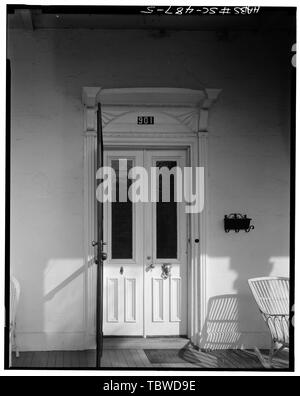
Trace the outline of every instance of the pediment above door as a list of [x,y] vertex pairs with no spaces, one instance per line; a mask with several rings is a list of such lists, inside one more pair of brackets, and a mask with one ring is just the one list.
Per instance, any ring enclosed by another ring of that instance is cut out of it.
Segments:
[[[102,89],[99,87],[84,87],[82,99],[85,106],[85,127],[86,131],[91,131],[95,130],[95,111],[98,103],[101,102],[103,129],[104,134],[119,133],[147,134],[160,133],[193,133],[207,130],[207,114],[208,110],[220,93],[220,89],[212,89],[196,90],[180,88],[124,88]],[[152,117],[153,124],[143,124],[139,123],[139,117]]]

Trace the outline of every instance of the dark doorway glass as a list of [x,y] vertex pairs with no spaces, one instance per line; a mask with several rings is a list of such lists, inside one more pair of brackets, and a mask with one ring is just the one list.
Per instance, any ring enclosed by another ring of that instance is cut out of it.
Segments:
[[[116,160],[112,160],[111,165],[116,174],[116,183],[115,187],[116,199],[112,204],[111,213],[112,218],[111,225],[112,225],[111,232],[111,253],[112,259],[133,259],[133,210],[132,203],[128,198],[128,190],[132,181],[128,177],[128,171],[133,167],[132,160],[120,159]],[[126,202],[123,202],[125,197]]]
[[[170,173],[169,182],[160,174],[158,183],[159,193],[159,199],[156,205],[156,258],[160,259],[169,258],[177,258],[177,204],[175,201],[175,183],[174,174]],[[176,161],[156,161],[156,166],[161,170],[164,166],[169,170],[177,166]],[[163,202],[163,188],[169,188],[165,185],[166,181],[170,187],[169,202]]]

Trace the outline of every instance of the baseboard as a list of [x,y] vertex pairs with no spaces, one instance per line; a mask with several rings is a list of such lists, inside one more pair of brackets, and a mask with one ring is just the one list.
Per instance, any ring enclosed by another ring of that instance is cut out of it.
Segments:
[[20,351],[39,351],[62,350],[82,350],[86,349],[86,332],[22,332],[18,332],[16,335],[16,339],[18,347]]

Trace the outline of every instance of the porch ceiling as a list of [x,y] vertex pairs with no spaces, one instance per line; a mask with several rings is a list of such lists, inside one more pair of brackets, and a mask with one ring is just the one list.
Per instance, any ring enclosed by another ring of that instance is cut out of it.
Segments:
[[282,8],[269,7],[261,9],[259,13],[255,15],[227,15],[223,16],[219,15],[180,15],[180,17],[175,15],[148,15],[139,13],[147,7],[112,7],[100,6],[96,7],[84,6],[47,6],[43,7],[39,6],[17,6],[8,6],[8,27],[12,29],[129,29],[190,30],[221,30],[228,29],[232,30],[283,29],[294,29],[294,9],[290,7]]

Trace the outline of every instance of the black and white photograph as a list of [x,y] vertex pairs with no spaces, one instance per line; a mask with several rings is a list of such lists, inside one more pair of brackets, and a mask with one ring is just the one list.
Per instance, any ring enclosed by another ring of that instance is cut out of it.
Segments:
[[103,390],[138,392],[138,383],[113,382],[108,375],[158,375],[182,376],[170,385],[148,381],[148,391],[160,391],[169,386],[184,390],[195,385],[184,381],[184,375],[201,375],[208,371],[276,374],[295,373],[295,335],[294,318],[295,288],[296,30],[296,7],[283,3],[279,6],[183,4],[131,4],[39,2],[10,3],[1,8],[6,20],[6,65],[3,72],[4,119],[5,183],[5,265],[2,270],[5,299],[5,324],[2,359],[5,373],[19,375],[29,371],[70,373],[76,369],[78,376],[88,371],[108,376]]

